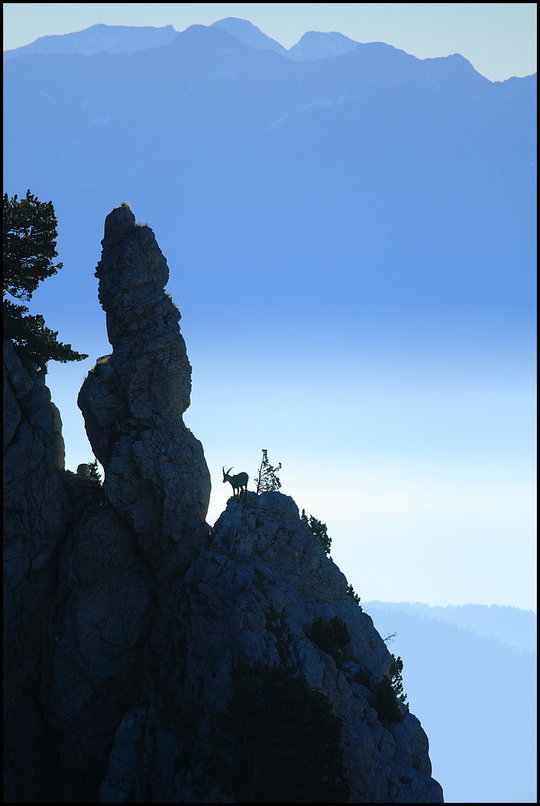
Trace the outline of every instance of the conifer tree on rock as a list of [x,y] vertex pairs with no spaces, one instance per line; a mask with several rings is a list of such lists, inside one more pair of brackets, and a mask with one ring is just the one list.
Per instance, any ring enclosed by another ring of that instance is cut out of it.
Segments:
[[3,198],[3,303],[4,337],[10,339],[20,357],[36,364],[44,369],[48,360],[55,360],[60,362],[79,361],[89,357],[72,349],[71,345],[58,341],[56,332],[47,327],[43,315],[30,315],[28,307],[12,302],[5,295],[28,302],[41,281],[57,273],[63,264],[52,262],[56,256],[57,221],[52,202],[42,202],[28,190],[25,197],[20,199],[15,195],[10,198],[6,192]]
[[281,483],[276,474],[282,467],[281,463],[274,467],[269,462],[266,449],[262,449],[262,457],[261,464],[255,478],[256,493],[259,494],[270,491],[278,491],[281,487]]

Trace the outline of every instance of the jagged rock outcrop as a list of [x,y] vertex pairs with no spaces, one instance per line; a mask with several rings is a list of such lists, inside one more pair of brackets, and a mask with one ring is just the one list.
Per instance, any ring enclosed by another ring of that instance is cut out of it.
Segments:
[[3,500],[4,552],[4,752],[5,798],[10,802],[40,800],[54,794],[57,745],[53,727],[45,715],[42,682],[44,670],[44,635],[53,620],[59,604],[58,592],[61,587],[60,554],[76,522],[96,507],[100,485],[64,470],[64,445],[62,440],[60,415],[45,384],[45,375],[32,364],[23,365],[9,340],[4,340],[3,350],[4,428]]
[[210,479],[201,444],[182,421],[182,415],[189,406],[191,389],[191,370],[184,341],[178,327],[180,312],[164,289],[168,276],[168,266],[149,227],[137,225],[129,206],[120,206],[106,217],[102,256],[95,272],[99,280],[99,299],[106,313],[107,329],[113,353],[98,360],[83,385],[78,399],[91,445],[105,472],[105,495],[116,510],[124,514],[134,529],[145,552],[155,559],[166,556],[187,531],[203,535],[210,492]]
[[10,341],[4,340],[3,348],[4,438],[3,496],[4,536],[4,682],[5,770],[8,798],[17,777],[24,777],[31,783],[38,777],[34,747],[43,742],[45,730],[35,695],[39,679],[38,668],[41,624],[49,612],[52,586],[52,556],[56,548],[58,538],[66,529],[69,505],[62,483],[59,470],[63,463],[55,418],[43,377],[34,370],[27,371],[16,355]]
[[417,719],[389,692],[387,675],[392,655],[349,590],[346,579],[311,532],[292,499],[277,492],[244,494],[240,501],[231,500],[212,530],[205,522],[210,482],[201,445],[181,421],[189,402],[191,369],[178,327],[179,312],[163,291],[168,269],[149,227],[138,227],[130,210],[123,206],[108,215],[97,274],[113,353],[98,361],[83,385],[79,400],[94,451],[105,469],[104,484],[64,469],[59,418],[39,371],[24,367],[7,342],[4,359],[6,588],[6,673],[5,799],[9,802],[442,802],[442,789],[431,776],[427,738]]
[[[230,681],[242,660],[263,670],[288,668],[304,678],[312,689],[321,692],[341,721],[341,737],[351,802],[442,802],[441,788],[431,777],[427,738],[417,719],[404,708],[402,722],[386,722],[376,691],[389,666],[390,654],[368,615],[364,614],[348,590],[347,581],[302,519],[293,500],[275,491],[258,495],[250,492],[242,502],[230,501],[208,540],[170,590],[162,618],[156,620],[153,635],[154,647],[167,648],[162,657],[166,696],[156,700],[147,695],[127,717],[119,732],[102,792],[118,798],[118,782],[130,780],[136,790],[132,761],[141,735],[151,735],[154,747],[165,745],[163,714],[168,707],[180,718],[168,727],[169,741],[176,744],[176,753],[170,751],[159,759],[162,776],[165,757],[171,766],[166,777],[170,787],[166,799],[194,802],[221,802],[211,771],[219,750],[219,715],[230,711]],[[146,781],[155,778],[157,762],[139,755],[140,764],[148,763]],[[351,637],[343,644],[331,642],[335,627]],[[174,760],[186,756],[190,759],[184,770],[178,770]]]

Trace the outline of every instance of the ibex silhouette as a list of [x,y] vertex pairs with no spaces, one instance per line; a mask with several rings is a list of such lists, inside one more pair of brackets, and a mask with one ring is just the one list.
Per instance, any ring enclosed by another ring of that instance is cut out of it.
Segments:
[[242,491],[247,492],[248,474],[244,472],[231,476],[229,474],[232,467],[226,472],[223,465],[222,469],[223,471],[223,483],[228,482],[231,484],[233,491],[233,496],[234,500],[240,500],[240,498]]

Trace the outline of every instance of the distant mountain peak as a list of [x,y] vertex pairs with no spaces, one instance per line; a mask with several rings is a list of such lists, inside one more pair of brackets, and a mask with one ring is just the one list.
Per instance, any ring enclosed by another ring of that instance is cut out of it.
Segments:
[[234,17],[228,17],[218,21],[209,27],[221,29],[234,36],[245,44],[255,49],[270,50],[286,55],[287,51],[280,43],[263,33],[257,26],[246,20]]
[[289,57],[296,60],[316,60],[330,57],[343,55],[355,49],[359,43],[338,32],[323,32],[311,31],[305,33],[300,39],[288,52]]

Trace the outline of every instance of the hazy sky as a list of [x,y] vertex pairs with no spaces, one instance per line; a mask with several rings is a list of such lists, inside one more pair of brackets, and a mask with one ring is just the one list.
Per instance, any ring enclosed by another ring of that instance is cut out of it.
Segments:
[[28,44],[41,36],[74,32],[98,23],[113,25],[141,26],[146,25],[159,27],[171,24],[179,32],[193,24],[207,25],[229,16],[246,19],[287,48],[295,44],[307,30],[337,31],[359,42],[383,41],[420,58],[436,57],[459,53],[468,59],[481,74],[494,81],[501,81],[513,76],[525,76],[536,72],[536,4],[496,3],[433,4],[429,3],[321,4],[310,3],[212,4],[195,3],[153,4],[126,3],[108,4],[36,3],[30,4],[4,3],[4,51]]

